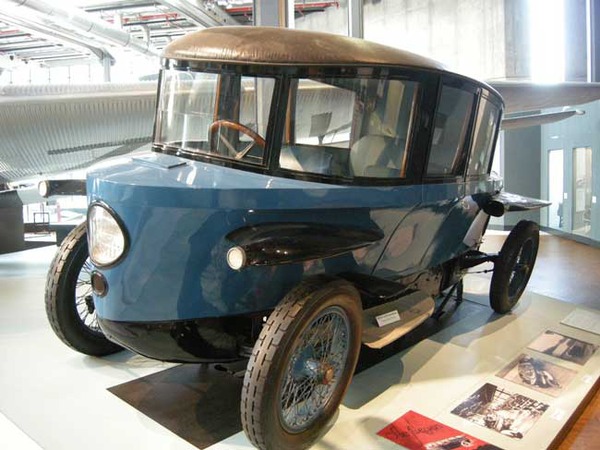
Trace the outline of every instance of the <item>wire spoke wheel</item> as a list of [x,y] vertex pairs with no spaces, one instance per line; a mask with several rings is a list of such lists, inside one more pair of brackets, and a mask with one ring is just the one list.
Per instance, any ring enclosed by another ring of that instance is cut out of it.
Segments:
[[534,246],[533,239],[531,238],[525,241],[518,254],[509,281],[509,285],[508,296],[512,299],[519,294],[529,278],[534,261],[533,262],[534,254]]
[[48,273],[45,296],[46,311],[49,322],[54,332],[61,341],[73,349],[85,354],[95,356],[101,356],[111,354],[123,350],[120,346],[107,339],[99,326],[92,295],[91,276],[93,267],[89,259],[87,240],[86,224],[83,223],[73,229],[61,244],[52,262]]
[[362,312],[359,294],[350,283],[323,276],[308,279],[292,290],[271,313],[258,338],[247,367],[242,392],[241,412],[243,429],[253,445],[261,449],[270,450],[303,449],[309,447],[328,429],[351,380],[358,357],[361,342]]
[[91,275],[93,268],[92,264],[89,258],[87,258],[82,267],[78,275],[75,287],[75,305],[77,313],[83,325],[93,332],[103,335],[98,323],[92,295]]
[[490,288],[490,304],[495,311],[502,314],[507,313],[515,307],[527,286],[535,264],[539,243],[539,227],[535,222],[527,221],[520,221],[513,229],[507,238],[495,262]]
[[348,354],[348,337],[350,333],[349,319],[342,309],[338,307],[332,307],[323,311],[308,327],[300,337],[286,370],[287,374],[281,394],[280,406],[282,423],[289,432],[299,432],[305,430],[322,412],[324,407],[331,398],[341,377]]

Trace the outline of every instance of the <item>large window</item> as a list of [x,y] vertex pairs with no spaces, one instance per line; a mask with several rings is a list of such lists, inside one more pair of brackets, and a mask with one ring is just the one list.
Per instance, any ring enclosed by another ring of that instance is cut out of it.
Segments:
[[553,149],[548,151],[548,200],[553,203],[545,208],[548,216],[548,226],[557,229],[563,229],[565,215],[564,206],[564,153],[563,149]]
[[436,115],[431,149],[427,167],[427,175],[434,176],[462,175],[466,157],[465,141],[469,125],[469,121],[474,103],[475,97],[473,93],[450,86],[444,85],[442,91]]
[[341,177],[400,178],[406,177],[407,152],[415,103],[418,91],[418,83],[413,81],[351,78],[326,78],[322,79],[301,79],[292,84],[280,158],[280,167],[290,170]]
[[573,169],[573,199],[572,203],[573,207],[572,228],[573,233],[585,236],[590,236],[592,229],[593,182],[592,173],[592,147],[579,147],[573,149],[573,159],[572,163]]
[[274,88],[274,79],[249,77],[232,74],[216,74],[168,70],[163,73],[160,91],[157,126],[155,142],[186,154],[201,154],[259,164],[263,163],[269,112]]
[[492,147],[495,134],[497,127],[500,111],[498,107],[483,97],[481,101],[475,129],[475,136],[468,168],[467,175],[479,175],[487,173],[493,149]]

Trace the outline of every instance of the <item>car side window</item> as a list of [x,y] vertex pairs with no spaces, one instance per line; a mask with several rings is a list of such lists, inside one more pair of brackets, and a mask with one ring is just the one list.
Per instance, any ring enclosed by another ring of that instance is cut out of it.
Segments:
[[418,90],[418,82],[403,80],[369,80],[369,84],[363,91],[364,96],[358,103],[354,116],[354,123],[352,131],[352,143],[349,156],[349,166],[351,174],[355,177],[386,178],[405,178],[406,174],[408,148]]
[[447,85],[443,85],[435,119],[431,149],[427,166],[427,176],[457,176],[463,173],[466,156],[465,142],[476,95],[471,92]]
[[340,177],[405,178],[408,143],[419,85],[416,81],[360,78],[323,78],[319,79],[298,79],[296,88],[291,88],[285,129],[279,163],[282,169]]
[[474,143],[472,149],[467,172],[468,175],[481,175],[487,173],[493,149],[494,139],[496,133],[500,110],[497,106],[485,98],[481,98],[478,116],[476,121]]

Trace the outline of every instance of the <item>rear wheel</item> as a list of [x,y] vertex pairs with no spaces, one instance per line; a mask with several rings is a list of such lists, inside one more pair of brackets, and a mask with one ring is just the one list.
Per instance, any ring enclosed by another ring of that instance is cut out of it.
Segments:
[[91,280],[91,274],[92,266],[88,256],[86,223],[82,223],[71,231],[64,240],[58,250],[51,264],[47,278],[45,297],[46,312],[52,329],[61,341],[73,349],[85,354],[95,356],[102,356],[121,351],[122,347],[108,340],[104,335],[99,327],[92,297]]
[[353,375],[360,348],[362,323],[360,297],[355,288],[345,281],[319,278],[302,283],[288,294],[271,314],[260,335],[248,364],[242,391],[241,413],[243,427],[250,441],[259,449],[300,449],[309,447],[326,431],[344,395]]
[[510,233],[502,247],[498,257],[494,264],[494,269],[490,287],[490,303],[493,310],[504,315],[515,307],[526,287],[534,267],[539,245],[539,227],[537,223],[523,220],[518,223]]

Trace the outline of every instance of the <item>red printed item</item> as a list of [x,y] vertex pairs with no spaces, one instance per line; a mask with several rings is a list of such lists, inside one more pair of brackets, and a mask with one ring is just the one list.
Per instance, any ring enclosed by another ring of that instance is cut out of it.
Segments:
[[461,449],[483,449],[487,450],[500,449],[498,447],[447,426],[413,411],[409,411],[395,421],[378,432],[378,435],[407,448],[411,450],[438,450]]

